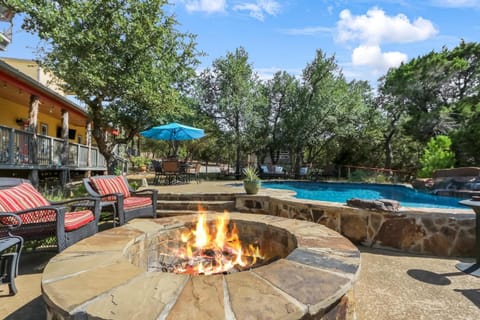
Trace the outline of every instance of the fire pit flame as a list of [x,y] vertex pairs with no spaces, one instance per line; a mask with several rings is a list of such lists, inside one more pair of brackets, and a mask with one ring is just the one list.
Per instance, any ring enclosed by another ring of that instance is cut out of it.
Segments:
[[207,275],[243,270],[253,267],[259,260],[263,260],[264,257],[259,247],[258,243],[243,245],[240,240],[238,230],[235,223],[229,224],[229,214],[225,211],[223,215],[216,218],[215,223],[207,223],[204,211],[200,208],[196,224],[188,230],[183,231],[180,238],[185,247],[179,249],[175,254],[183,262],[174,266],[173,272],[178,274]]

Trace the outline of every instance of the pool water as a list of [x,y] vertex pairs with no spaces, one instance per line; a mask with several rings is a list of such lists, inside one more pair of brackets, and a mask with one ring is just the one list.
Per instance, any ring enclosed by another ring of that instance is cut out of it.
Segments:
[[369,200],[384,199],[390,199],[399,201],[401,206],[405,207],[444,208],[469,209],[457,203],[464,198],[439,196],[417,191],[406,186],[394,185],[355,183],[336,183],[285,181],[283,182],[262,182],[262,188],[283,189],[295,191],[297,198],[323,201],[336,202],[345,204],[348,199],[357,198]]

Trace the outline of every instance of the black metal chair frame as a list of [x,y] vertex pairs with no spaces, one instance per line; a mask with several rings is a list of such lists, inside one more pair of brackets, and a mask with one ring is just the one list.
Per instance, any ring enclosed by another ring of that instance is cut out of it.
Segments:
[[8,234],[6,237],[0,238],[0,284],[8,284],[9,288],[9,295],[14,295],[18,292],[15,283],[15,279],[18,274],[18,266],[23,245],[23,237],[12,235],[11,231],[21,226],[22,222],[21,218],[17,215],[12,213],[0,213],[0,218],[6,218],[10,217],[17,220],[17,224],[8,226]]
[[153,184],[156,185],[160,184],[160,183],[162,179],[166,179],[166,177],[163,171],[163,169],[162,162],[161,162],[157,160],[152,160],[152,165],[155,172],[155,175],[153,180]]
[[[55,221],[47,222],[36,222],[28,223],[24,222],[15,228],[14,236],[21,236],[25,241],[30,240],[37,240],[44,239],[50,236],[56,236],[57,250],[60,252],[73,244],[98,232],[98,223],[100,215],[100,203],[99,199],[91,197],[83,197],[68,200],[55,202],[49,201],[51,206],[43,206],[15,212],[13,213],[19,215],[32,213],[40,211],[53,211],[56,217]],[[90,209],[94,215],[94,220],[74,230],[65,231],[65,214],[78,208]],[[17,178],[0,178],[0,188],[3,189],[15,186],[25,182],[30,184],[29,180]],[[8,235],[9,225],[2,224],[0,220],[0,238]]]
[[[95,190],[91,183],[90,178],[84,178],[83,183],[88,194],[101,200],[100,206],[103,207],[112,203],[112,201],[104,200],[113,196],[116,198],[113,202],[114,218],[114,225],[117,214],[120,226],[132,219],[140,217],[149,217],[156,218],[156,210],[157,206],[158,190],[152,189],[146,189],[135,191],[129,184],[127,179],[123,177],[131,195],[135,197],[147,197],[151,199],[153,205],[130,209],[124,209],[124,195],[120,193],[115,193],[102,195]],[[94,179],[106,179],[114,177],[110,175],[105,175],[103,176],[95,176]]]

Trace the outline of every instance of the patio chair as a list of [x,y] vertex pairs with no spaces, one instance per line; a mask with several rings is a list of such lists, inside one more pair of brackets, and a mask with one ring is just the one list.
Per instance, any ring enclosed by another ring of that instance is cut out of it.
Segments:
[[260,165],[259,174],[261,179],[283,178],[287,178],[287,174],[283,167],[276,165],[271,168],[270,168],[266,165]]
[[166,179],[163,169],[162,162],[157,160],[152,160],[152,165],[155,172],[155,175],[153,180],[153,184],[156,185],[160,184],[160,181],[164,178]]
[[181,165],[178,159],[165,159],[167,160],[163,160],[163,171],[166,177],[166,182],[167,184],[171,184],[181,182],[185,182],[186,180],[185,170],[182,170]]
[[158,190],[150,189],[145,189],[138,191],[133,190],[125,177],[121,176],[107,175],[102,176],[96,176],[88,178],[84,178],[83,182],[87,192],[92,196],[101,199],[100,207],[109,207],[113,210],[114,227],[118,218],[119,226],[132,219],[142,217],[149,217],[156,218],[156,214]]
[[22,237],[25,241],[30,240],[38,240],[50,237],[55,237],[58,251],[60,252],[71,245],[87,237],[94,235],[98,230],[98,221],[100,214],[100,201],[94,198],[85,197],[55,202],[45,199],[32,185],[28,180],[17,178],[0,178],[0,212],[9,213],[13,213],[19,216],[22,222],[20,226],[17,220],[12,217],[4,217],[0,218],[0,237],[8,237],[12,225],[16,226],[13,235]]
[[190,182],[192,178],[198,183],[200,183],[200,174],[201,164],[198,162],[188,167],[186,171],[188,182]]
[[8,225],[8,232],[7,236],[0,238],[0,284],[8,284],[9,288],[9,295],[14,295],[17,293],[17,289],[15,285],[15,278],[18,274],[18,265],[23,244],[23,238],[19,236],[15,236],[10,232],[22,225],[22,220],[18,215],[11,213],[0,213],[0,220],[5,219],[3,218],[16,220],[15,224]]

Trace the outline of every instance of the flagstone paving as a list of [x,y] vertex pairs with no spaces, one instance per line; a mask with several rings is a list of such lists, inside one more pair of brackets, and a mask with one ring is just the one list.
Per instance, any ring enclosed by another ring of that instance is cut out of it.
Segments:
[[[361,255],[361,267],[360,276],[355,288],[356,309],[357,319],[361,320],[406,319],[461,319],[469,320],[480,319],[480,279],[460,272],[454,266],[459,262],[472,262],[472,259],[466,259],[444,258],[414,255],[406,253],[360,247]],[[46,264],[55,254],[54,252],[22,254],[20,265],[20,274],[16,280],[18,294],[12,297],[8,296],[8,285],[0,285],[0,319],[46,319],[45,306],[41,295],[40,284],[41,274]],[[216,182],[203,182],[199,184],[192,184],[172,187],[164,186],[158,188],[170,192],[197,192],[202,189],[211,192],[239,192]]]
[[[388,320],[419,319],[471,320],[480,319],[480,279],[457,271],[454,265],[460,261],[456,259],[446,259],[413,255],[383,250],[360,247],[361,255],[361,269],[359,279],[355,287],[356,311],[358,320]],[[55,252],[44,253],[24,254],[22,257],[20,274],[16,281],[19,293],[12,297],[8,296],[8,285],[0,285],[0,319],[42,320],[46,319],[43,300],[41,296],[40,285],[41,273],[48,260],[55,255]]]

